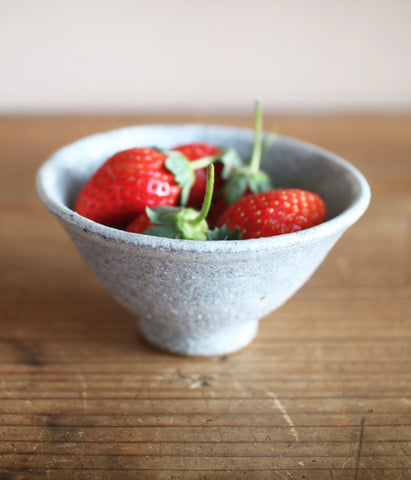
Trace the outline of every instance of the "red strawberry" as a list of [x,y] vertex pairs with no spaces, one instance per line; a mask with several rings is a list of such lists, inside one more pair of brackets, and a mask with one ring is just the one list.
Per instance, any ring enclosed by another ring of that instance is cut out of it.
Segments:
[[[221,153],[221,150],[217,147],[211,144],[206,143],[202,143],[196,142],[198,143],[192,143],[188,144],[180,145],[172,149],[182,153],[191,161],[199,159],[205,157],[209,156],[213,156]],[[206,174],[206,180],[207,178],[207,168],[203,168]]]
[[[217,225],[217,222],[219,218],[222,214],[227,208],[227,203],[223,194],[220,191],[220,193],[216,195],[210,210],[208,217],[208,221],[211,226]],[[243,196],[245,196],[249,193],[248,191],[243,193]]]
[[146,211],[142,213],[138,214],[132,222],[126,227],[126,231],[134,233],[144,233],[149,227],[153,226],[153,224],[151,220]]
[[299,189],[276,189],[249,195],[241,198],[228,207],[216,222],[219,227],[226,225],[230,230],[241,229],[241,239],[275,236],[281,234],[294,232],[312,227],[324,221],[326,217],[326,207],[324,202],[317,194]]
[[[221,149],[211,144],[205,143],[192,143],[177,146],[173,150],[178,151],[184,155],[191,162],[207,157],[218,155],[222,153]],[[202,168],[195,169],[195,181],[191,188],[187,203],[187,206],[193,208],[200,208],[202,204],[206,190],[207,178],[207,165]],[[221,173],[223,168],[223,164],[217,164],[215,170],[215,191],[221,187],[222,183]]]
[[74,208],[77,213],[97,222],[110,226],[121,228],[128,224],[139,213],[144,212],[146,206],[169,205],[176,205],[182,189],[175,180],[174,174],[166,168],[165,163],[168,158],[166,154],[151,148],[132,148],[117,153],[108,159],[93,175],[85,184],[77,197]]

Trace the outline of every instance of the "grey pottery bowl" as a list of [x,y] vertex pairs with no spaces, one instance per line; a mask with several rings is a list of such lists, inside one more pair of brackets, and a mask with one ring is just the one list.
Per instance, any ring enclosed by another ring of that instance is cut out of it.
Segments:
[[156,237],[125,232],[98,224],[75,213],[71,207],[82,185],[102,162],[117,151],[131,147],[156,145],[168,148],[184,143],[202,141],[237,149],[244,159],[250,158],[255,133],[250,129],[216,126],[192,125],[147,125],[124,128],[87,137],[60,149],[43,164],[37,173],[37,189],[42,202],[58,219],[90,268],[116,300],[127,309],[137,315],[140,332],[149,342],[168,351],[190,355],[216,355],[235,351],[249,344],[257,333],[259,320],[289,299],[310,277],[342,234],[365,212],[370,200],[370,189],[364,177],[351,165],[334,154],[307,143],[280,136],[263,156],[262,167],[271,177],[275,186],[303,188],[318,193],[325,200],[328,211],[327,221],[320,225],[303,231],[267,238],[233,241],[191,241]]

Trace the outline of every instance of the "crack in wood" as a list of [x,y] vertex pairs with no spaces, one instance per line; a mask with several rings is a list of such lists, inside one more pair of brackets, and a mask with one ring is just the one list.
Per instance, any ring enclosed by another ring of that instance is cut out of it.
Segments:
[[360,429],[360,433],[359,437],[357,454],[356,458],[355,473],[355,480],[359,480],[359,475],[360,469],[359,471],[361,457],[362,453],[363,441],[365,425],[365,418],[364,416],[361,420]]

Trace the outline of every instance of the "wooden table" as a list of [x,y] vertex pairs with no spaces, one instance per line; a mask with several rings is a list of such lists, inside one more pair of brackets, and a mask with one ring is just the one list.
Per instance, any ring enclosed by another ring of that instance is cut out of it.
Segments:
[[368,177],[373,193],[372,205],[362,219],[344,235],[309,282],[288,303],[262,321],[258,336],[251,346],[233,355],[204,359],[192,359],[168,355],[152,349],[137,336],[134,317],[114,302],[86,267],[61,227],[38,200],[34,185],[35,172],[43,160],[57,148],[84,135],[135,123],[188,121],[252,126],[252,118],[222,117],[82,117],[0,118],[1,280],[0,327],[0,479],[208,479],[237,480],[252,479],[373,480],[410,478],[411,402],[410,284],[411,218],[411,116],[358,117],[266,117],[265,126],[274,125],[279,132],[317,143],[349,159]]

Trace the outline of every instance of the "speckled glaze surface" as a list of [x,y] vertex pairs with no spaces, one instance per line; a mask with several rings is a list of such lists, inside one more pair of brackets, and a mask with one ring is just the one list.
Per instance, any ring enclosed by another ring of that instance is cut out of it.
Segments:
[[270,175],[275,186],[302,188],[316,192],[324,198],[328,209],[328,218],[325,223],[304,231],[268,238],[234,241],[190,241],[154,237],[130,233],[103,226],[78,215],[72,209],[77,193],[93,171],[113,153],[130,147],[155,145],[170,148],[178,144],[197,141],[210,142],[224,148],[235,147],[244,158],[250,157],[253,143],[253,131],[248,129],[197,125],[147,125],[120,129],[84,138],[59,150],[42,165],[37,175],[37,188],[41,200],[60,222],[90,268],[118,302],[137,316],[140,331],[151,343],[169,351],[189,355],[215,355],[233,352],[249,344],[257,333],[259,320],[289,299],[310,277],[342,234],[361,217],[370,202],[370,189],[362,174],[346,161],[320,148],[291,138],[279,137],[264,155],[262,167]]

